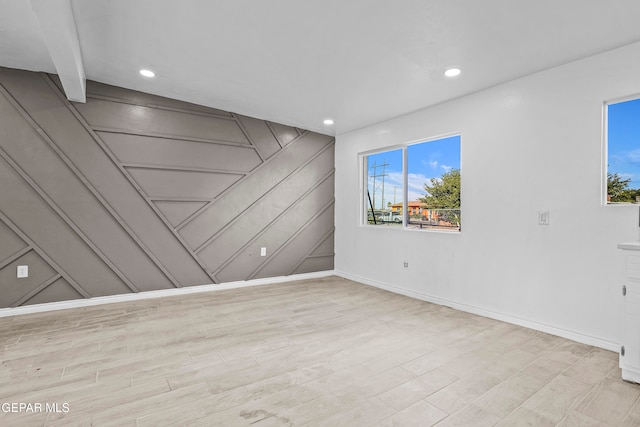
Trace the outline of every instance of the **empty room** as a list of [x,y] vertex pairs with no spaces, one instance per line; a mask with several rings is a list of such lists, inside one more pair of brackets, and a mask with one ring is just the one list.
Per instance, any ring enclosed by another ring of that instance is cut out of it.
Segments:
[[640,25],[639,1],[378,0],[302,1],[0,0],[0,426],[640,426]]

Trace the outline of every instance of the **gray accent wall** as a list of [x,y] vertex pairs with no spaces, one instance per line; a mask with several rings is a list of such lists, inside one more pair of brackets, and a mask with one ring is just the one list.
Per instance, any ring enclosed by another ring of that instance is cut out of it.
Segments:
[[[67,101],[55,76],[0,67],[0,307],[6,307],[286,275],[333,269],[334,197],[334,141],[332,137],[227,112],[88,81],[86,105]],[[16,279],[17,265],[29,265],[29,278]],[[260,256],[260,247],[267,247],[267,257]]]

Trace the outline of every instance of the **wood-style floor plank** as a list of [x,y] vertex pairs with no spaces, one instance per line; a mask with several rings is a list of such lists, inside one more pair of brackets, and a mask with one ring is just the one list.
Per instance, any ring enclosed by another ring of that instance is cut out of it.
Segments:
[[398,295],[335,277],[281,284],[113,304],[0,319],[0,402],[68,406],[69,411],[0,411],[0,426],[284,426],[423,426],[476,425],[625,426],[640,425],[640,386],[621,381],[617,354],[528,329]]

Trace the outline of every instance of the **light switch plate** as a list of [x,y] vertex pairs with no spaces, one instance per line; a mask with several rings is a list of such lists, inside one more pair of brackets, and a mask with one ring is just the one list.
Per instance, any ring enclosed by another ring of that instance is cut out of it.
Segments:
[[261,247],[260,254],[262,257],[266,256],[266,247]]
[[17,278],[27,278],[29,273],[28,272],[28,266],[24,265],[20,266],[17,266]]

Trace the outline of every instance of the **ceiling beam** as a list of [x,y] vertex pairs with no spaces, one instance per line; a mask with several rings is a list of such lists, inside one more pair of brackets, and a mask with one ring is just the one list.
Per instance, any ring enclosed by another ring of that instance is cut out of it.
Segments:
[[43,36],[67,97],[71,101],[86,102],[86,86],[85,75],[76,27],[70,0],[30,0],[32,8],[38,20]]

